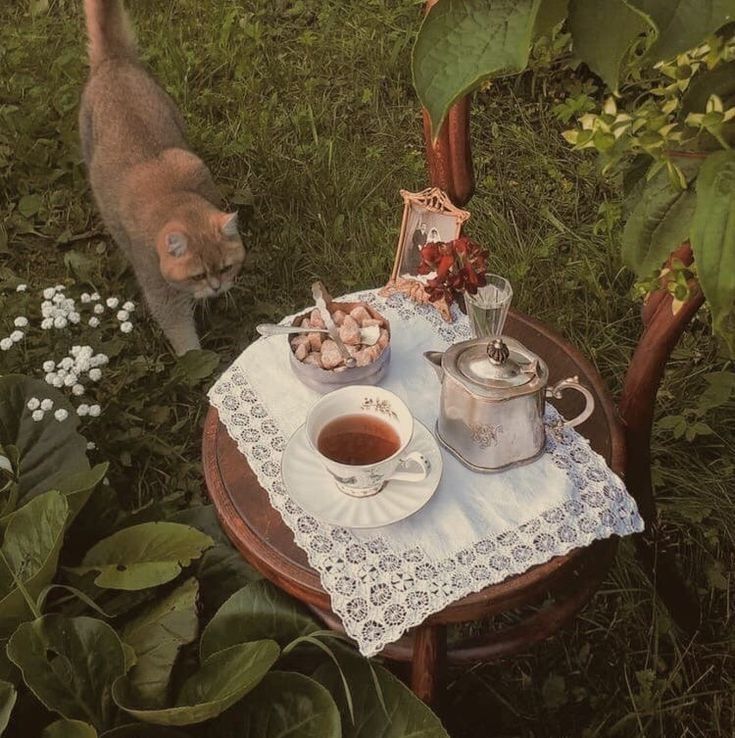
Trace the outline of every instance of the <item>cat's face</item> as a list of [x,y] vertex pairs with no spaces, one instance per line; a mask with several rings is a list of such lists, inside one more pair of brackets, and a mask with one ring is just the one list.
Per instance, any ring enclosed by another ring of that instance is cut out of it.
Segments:
[[203,216],[177,218],[169,222],[159,235],[157,243],[161,272],[165,280],[173,287],[188,292],[196,299],[204,299],[222,294],[231,287],[242,265],[245,252],[238,232],[237,215],[214,211]]

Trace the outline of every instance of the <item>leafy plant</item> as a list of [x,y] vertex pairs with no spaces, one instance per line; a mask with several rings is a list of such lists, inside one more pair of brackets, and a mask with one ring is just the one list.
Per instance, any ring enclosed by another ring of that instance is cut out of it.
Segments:
[[[631,205],[623,236],[623,260],[652,286],[668,256],[681,243],[690,240],[695,260],[691,273],[698,279],[711,310],[713,328],[735,356],[735,218],[730,218],[735,184],[735,153],[730,149],[735,129],[735,87],[732,82],[735,59],[735,4],[730,0],[683,0],[674,4],[664,0],[525,0],[521,2],[475,0],[439,0],[424,20],[413,50],[414,87],[428,112],[436,136],[452,103],[493,78],[523,71],[529,67],[533,42],[564,21],[569,41],[568,53],[587,64],[612,93],[596,112],[597,104],[587,93],[578,94],[556,107],[561,120],[577,119],[577,126],[563,134],[576,149],[594,148],[601,156],[604,173],[627,172],[626,183],[632,187]],[[673,291],[679,286],[665,279],[665,286]]]
[[[43,383],[17,374],[0,377],[0,481],[4,502],[0,556],[0,635],[7,640],[0,684],[0,736],[7,728],[14,734],[41,734],[46,738],[123,738],[127,736],[246,736],[270,738],[290,733],[316,738],[365,735],[361,727],[369,720],[372,736],[404,736],[420,725],[424,738],[447,738],[435,716],[400,683],[379,670],[377,680],[363,678],[367,663],[343,643],[334,649],[336,635],[323,631],[308,613],[266,581],[260,579],[228,545],[209,508],[186,510],[167,520],[140,521],[119,509],[112,531],[80,551],[77,540],[89,541],[85,510],[103,490],[104,465],[90,469],[76,417],[28,419],[30,399],[46,389]],[[33,702],[35,726],[13,723],[16,701]],[[60,449],[60,468],[43,460]],[[382,700],[390,707],[387,713],[373,710]],[[63,396],[54,396],[60,408],[68,402]],[[341,694],[350,706],[345,713]]]

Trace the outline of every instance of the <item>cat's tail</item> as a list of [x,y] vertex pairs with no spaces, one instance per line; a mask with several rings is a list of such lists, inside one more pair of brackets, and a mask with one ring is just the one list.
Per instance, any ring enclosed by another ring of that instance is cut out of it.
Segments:
[[89,44],[88,48],[89,52],[90,64],[93,68],[108,58],[117,57],[135,58],[136,54],[136,48],[135,37],[127,14],[124,8],[122,0],[84,0],[84,10],[86,18]]

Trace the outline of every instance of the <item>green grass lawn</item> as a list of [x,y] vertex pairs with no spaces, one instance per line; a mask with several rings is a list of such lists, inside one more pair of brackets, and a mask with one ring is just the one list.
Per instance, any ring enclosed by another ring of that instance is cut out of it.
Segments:
[[[401,216],[400,188],[418,190],[426,186],[419,107],[411,86],[409,56],[421,4],[407,1],[227,0],[130,0],[144,58],[183,109],[193,145],[242,216],[248,259],[236,289],[201,315],[204,347],[221,355],[220,371],[253,339],[255,323],[279,317],[307,303],[312,279],[323,278],[334,293],[381,284],[390,272]],[[496,736],[735,736],[735,640],[732,609],[735,512],[735,404],[731,399],[704,417],[712,432],[689,441],[673,438],[670,420],[657,425],[654,436],[654,472],[662,515],[687,576],[702,602],[705,628],[691,641],[678,632],[658,603],[625,542],[609,580],[570,629],[527,655],[506,662],[454,673],[441,712],[452,738]],[[640,305],[631,297],[632,277],[620,263],[617,189],[598,175],[594,162],[570,152],[550,111],[571,80],[561,75],[496,85],[477,96],[472,124],[477,186],[467,233],[490,249],[492,269],[508,276],[515,286],[515,306],[553,325],[592,358],[616,392],[638,335]],[[92,207],[77,139],[76,109],[86,70],[80,1],[5,0],[0,11],[0,290],[25,280],[36,289],[85,274],[101,293],[136,297],[136,285]],[[93,432],[100,458],[112,461],[111,484],[129,509],[192,504],[202,499],[198,441],[206,403],[203,386],[172,385],[168,378],[174,362],[157,327],[143,319],[110,380],[116,390]],[[660,392],[660,417],[683,415],[688,423],[708,373],[730,369],[709,334],[705,315],[697,319],[677,350]],[[51,343],[16,359],[0,355],[0,372],[23,370],[38,377]],[[0,323],[5,331],[14,291],[0,292]]]

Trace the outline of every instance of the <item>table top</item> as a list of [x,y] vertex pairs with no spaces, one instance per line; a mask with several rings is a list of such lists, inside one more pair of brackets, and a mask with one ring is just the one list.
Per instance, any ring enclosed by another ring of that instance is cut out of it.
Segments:
[[[231,541],[251,564],[277,585],[310,606],[323,610],[330,610],[329,596],[322,587],[317,572],[309,566],[305,552],[295,544],[293,534],[270,504],[268,496],[235,443],[219,420],[217,410],[211,407],[205,420],[202,451],[206,484],[221,523]],[[595,399],[595,410],[591,417],[577,429],[618,475],[624,476],[624,441],[616,410],[602,379],[594,366],[569,343],[549,327],[527,316],[510,310],[504,332],[520,341],[532,351],[543,357],[550,369],[549,385],[572,375],[590,389]],[[610,545],[610,541],[598,541],[584,549],[577,549],[461,599],[428,618],[433,623],[464,622],[522,605],[548,589],[601,547]],[[583,400],[578,394],[569,392],[553,403],[565,417],[573,417],[583,409]]]

